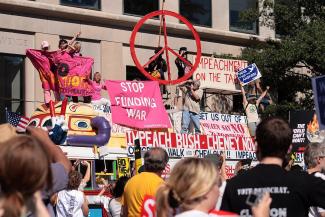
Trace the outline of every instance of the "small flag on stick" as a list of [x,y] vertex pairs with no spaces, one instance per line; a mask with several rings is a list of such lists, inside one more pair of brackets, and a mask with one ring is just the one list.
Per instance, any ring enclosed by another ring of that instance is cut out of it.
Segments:
[[20,132],[25,132],[28,125],[30,119],[24,116],[22,116],[14,112],[8,111],[7,112],[7,122],[16,127],[17,131]]

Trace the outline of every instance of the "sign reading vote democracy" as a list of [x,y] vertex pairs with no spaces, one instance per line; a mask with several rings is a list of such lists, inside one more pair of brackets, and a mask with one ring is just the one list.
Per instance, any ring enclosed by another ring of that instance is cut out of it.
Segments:
[[252,64],[241,70],[237,73],[237,76],[240,82],[244,85],[245,85],[255,80],[256,80],[261,77],[261,74],[257,67],[255,63]]
[[319,124],[319,128],[320,130],[324,130],[325,128],[325,76],[321,76],[313,78],[312,79],[312,84],[314,95],[314,99],[317,115]]
[[162,100],[158,83],[157,81],[106,81],[106,85],[111,102],[112,122],[116,124],[142,129],[147,128],[167,128],[171,127],[171,124],[164,106]]

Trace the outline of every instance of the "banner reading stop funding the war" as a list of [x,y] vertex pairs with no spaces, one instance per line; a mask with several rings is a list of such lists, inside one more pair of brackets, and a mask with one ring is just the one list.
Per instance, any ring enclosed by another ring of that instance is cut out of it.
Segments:
[[141,129],[150,128],[170,128],[171,124],[161,98],[159,86],[157,81],[143,81],[139,82],[131,81],[106,81],[106,85],[111,102],[112,119],[113,123],[122,125]]
[[128,156],[134,156],[134,142],[138,137],[140,144],[141,150],[144,151],[148,150],[153,147],[160,147],[165,148],[170,158],[197,157],[203,157],[208,154],[218,154],[225,153],[226,159],[230,159],[234,160],[239,159],[246,159],[248,158],[256,160],[255,147],[253,140],[249,137],[242,137],[231,135],[218,135],[184,134],[167,132],[149,131],[129,131],[126,133],[127,139]]
[[[240,87],[237,79],[236,72],[236,68],[244,68],[247,66],[247,62],[243,60],[223,59],[201,56],[200,63],[193,75],[193,78],[201,81],[201,89],[211,89],[230,92],[240,92]],[[194,61],[196,56],[193,56]]]

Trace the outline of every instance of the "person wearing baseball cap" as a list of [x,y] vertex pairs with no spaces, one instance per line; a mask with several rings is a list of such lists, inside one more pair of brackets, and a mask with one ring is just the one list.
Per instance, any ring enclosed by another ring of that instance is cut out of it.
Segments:
[[48,41],[42,41],[41,46],[42,51],[48,51],[50,47],[50,45]]

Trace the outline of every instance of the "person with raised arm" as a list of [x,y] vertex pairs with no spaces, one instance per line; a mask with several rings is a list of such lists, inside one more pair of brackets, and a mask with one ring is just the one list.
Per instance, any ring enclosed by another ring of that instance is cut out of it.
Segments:
[[247,98],[246,95],[244,88],[241,85],[241,91],[243,99],[243,105],[247,118],[248,127],[250,135],[255,138],[255,134],[256,128],[260,121],[258,111],[258,107],[262,99],[264,98],[267,93],[269,89],[269,86],[266,87],[266,89],[257,100],[256,98],[257,97],[252,95]]

